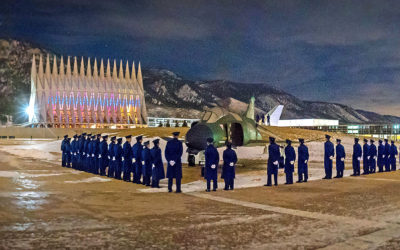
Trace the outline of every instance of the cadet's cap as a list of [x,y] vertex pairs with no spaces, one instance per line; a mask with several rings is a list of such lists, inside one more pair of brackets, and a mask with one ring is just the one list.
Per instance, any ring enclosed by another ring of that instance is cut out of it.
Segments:
[[269,139],[271,142],[276,140],[275,139],[274,137],[273,137],[269,137]]
[[341,139],[336,139],[337,142],[341,142]]
[[86,134],[87,133],[82,133],[82,136],[85,136]]
[[370,139],[370,142],[373,143],[375,141],[372,139]]
[[122,138],[118,138],[117,141],[118,142],[122,142]]
[[76,133],[73,137],[73,138],[77,138],[77,137]]
[[145,146],[146,146],[150,144],[150,143],[151,142],[147,141],[142,144]]
[[93,134],[87,134],[87,136],[91,136]]
[[214,139],[210,137],[211,138],[207,138],[207,142],[209,143],[211,143],[215,140]]
[[64,138],[68,138],[68,135],[64,135]]
[[106,135],[102,136],[103,139],[107,139],[108,137],[108,135]]
[[394,143],[394,140],[391,140],[391,143]]
[[232,142],[228,141],[226,142],[226,146],[231,147],[232,146]]
[[388,139],[384,139],[385,142],[388,142]]
[[124,138],[128,139],[132,137],[131,135],[124,136],[126,137]]
[[153,140],[154,145],[155,144],[158,144],[160,140],[161,139],[157,139]]
[[137,136],[136,139],[138,141],[142,140],[143,137],[141,136]]
[[326,134],[325,137],[326,139],[330,139],[332,137],[330,135]]
[[286,143],[289,144],[292,142],[291,140],[287,139],[286,138]]
[[359,140],[359,138],[354,138],[354,141],[358,142]]
[[181,133],[179,132],[173,132],[172,135],[177,136]]
[[299,142],[302,143],[304,143],[304,139],[303,138],[299,138]]
[[72,138],[67,138],[68,141],[72,140],[70,139]]
[[366,139],[363,140],[364,142],[368,142],[368,140]]
[[94,135],[92,135],[91,138],[94,139],[97,137]]
[[101,134],[97,134],[97,137],[101,137]]
[[110,138],[112,139],[110,140],[114,141],[116,138],[116,136],[114,136]]
[[380,138],[378,142],[381,143],[382,143],[382,140]]

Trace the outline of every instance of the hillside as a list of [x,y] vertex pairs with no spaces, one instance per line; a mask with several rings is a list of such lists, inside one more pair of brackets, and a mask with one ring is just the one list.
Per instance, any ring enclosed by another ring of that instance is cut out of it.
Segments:
[[[341,123],[400,123],[400,117],[382,115],[372,112],[361,110],[357,110],[345,105],[333,103],[304,101],[282,90],[267,84],[262,83],[254,84],[233,82],[224,80],[202,81],[197,81],[186,79],[170,71],[144,68],[143,70],[145,93],[149,116],[198,118],[203,108],[218,105],[225,99],[229,98],[233,104],[242,110],[253,94],[256,98],[257,113],[265,113],[278,104],[286,105],[282,115],[282,119],[305,118],[316,118],[339,119]],[[30,88],[30,71],[32,54],[47,53],[45,49],[39,48],[20,41],[0,39],[0,114],[12,114],[16,123],[23,122],[27,119],[23,112],[23,107],[28,103]]]

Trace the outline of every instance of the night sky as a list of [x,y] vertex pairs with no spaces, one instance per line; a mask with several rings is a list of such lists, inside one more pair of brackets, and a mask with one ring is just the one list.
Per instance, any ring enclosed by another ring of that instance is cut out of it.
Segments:
[[289,1],[285,0],[269,1],[210,1],[171,0],[159,1],[146,0],[140,1],[92,0],[45,1],[1,0],[0,15],[0,36],[25,40],[66,55],[106,57],[141,61],[144,67],[164,68],[191,79],[224,79],[243,82],[265,82],[276,86],[302,99],[337,102],[380,113],[400,115],[400,1],[365,0],[349,1],[332,0],[326,1]]

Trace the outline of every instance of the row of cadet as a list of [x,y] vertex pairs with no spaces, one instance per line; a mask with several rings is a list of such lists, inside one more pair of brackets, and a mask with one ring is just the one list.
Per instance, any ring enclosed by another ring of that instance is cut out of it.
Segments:
[[[107,144],[108,135],[101,136],[101,134],[93,135],[84,133],[81,135],[74,135],[72,140],[65,135],[61,145],[63,167],[71,167],[75,169],[123,180],[128,182],[133,181],[133,183],[159,188],[159,181],[165,177],[161,151],[159,144],[159,138],[153,141],[154,147],[150,149],[150,141],[145,141],[142,146],[143,139],[141,135],[136,138],[137,143],[131,146],[131,136],[126,136],[126,142],[122,145],[122,138],[111,137],[111,143]],[[167,165],[168,191],[172,192],[173,179],[176,179],[176,192],[180,194],[181,190],[182,168],[181,159],[183,151],[182,142],[178,140],[179,132],[174,132],[172,140],[168,141],[165,150],[165,157],[167,161]],[[205,153],[206,160],[204,176],[207,181],[207,191],[210,191],[210,186],[212,180],[213,182],[213,191],[217,190],[217,180],[219,157],[218,151],[213,145],[213,138],[208,138]],[[224,165],[221,177],[225,179],[225,190],[233,190],[234,186],[235,170],[235,165],[237,161],[237,157],[235,152],[232,148],[231,143],[227,143],[227,148],[223,153]]]
[[[379,172],[396,171],[396,157],[399,153],[393,140],[390,146],[387,139],[379,140],[378,149],[372,139],[368,140],[364,138],[364,144],[362,148],[359,142],[359,138],[354,139],[352,160],[353,172],[352,176],[360,176],[360,170],[361,160],[363,160],[363,175],[377,172],[376,171],[377,164]],[[342,178],[345,167],[345,161],[346,155],[344,147],[341,143],[341,139],[336,139],[336,149],[330,140],[331,136],[325,135],[326,141],[324,145],[324,164],[325,176],[323,179],[332,179],[333,160],[336,152],[336,176],[333,178]],[[280,151],[280,146],[275,143],[275,138],[269,137],[270,143],[268,147],[268,154],[269,154],[267,170],[267,183],[265,186],[272,186],[272,175],[274,178],[274,185],[278,184],[277,180],[279,164],[281,158]],[[308,165],[309,155],[307,146],[304,143],[304,139],[299,139],[300,145],[298,148],[298,182],[307,182],[308,176]],[[284,170],[286,177],[286,184],[293,184],[293,178],[294,166],[296,159],[296,154],[290,140],[286,140],[286,146],[284,150],[285,157],[284,162]]]

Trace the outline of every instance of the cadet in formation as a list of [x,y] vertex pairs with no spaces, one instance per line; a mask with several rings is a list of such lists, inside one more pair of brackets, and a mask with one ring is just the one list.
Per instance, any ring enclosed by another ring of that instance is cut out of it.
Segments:
[[118,138],[117,140],[117,144],[114,145],[114,150],[115,164],[114,169],[115,173],[114,178],[120,180],[121,180],[122,166],[123,158],[122,139],[123,138]]
[[108,147],[109,157],[109,163],[107,176],[111,178],[114,178],[115,168],[115,154],[114,149],[116,137],[114,136],[112,137],[111,138],[111,142]]
[[370,159],[369,153],[369,149],[368,140],[366,139],[364,139],[363,152],[363,175],[365,175],[369,174],[369,157]]
[[142,156],[142,152],[143,148],[142,143],[143,139],[142,136],[138,136],[137,135],[136,140],[137,141],[132,148],[132,153],[133,159],[132,161],[134,165],[133,183],[140,184],[142,184],[141,180],[142,172],[142,159],[141,161]]
[[73,137],[73,141],[71,143],[72,162],[72,167],[73,169],[77,169],[78,159],[77,150],[78,152],[78,136],[76,133]]
[[124,157],[123,166],[123,180],[127,182],[129,182],[131,181],[132,163],[133,165],[132,161],[133,157],[132,158],[133,153],[131,145],[131,135],[125,136],[126,140],[123,146],[123,159]]
[[154,139],[153,142],[154,146],[151,150],[151,155],[153,160],[152,169],[152,182],[151,187],[156,188],[160,188],[159,184],[160,180],[164,179],[165,175],[164,168],[162,160],[162,154],[161,150],[159,146],[159,139]]
[[286,177],[286,183],[284,184],[293,184],[293,179],[294,165],[296,158],[296,154],[294,149],[291,145],[291,140],[287,139],[286,141],[287,145],[285,148],[285,160],[284,169]]
[[100,164],[99,168],[100,170],[100,174],[101,176],[105,176],[106,174],[106,169],[109,163],[108,145],[107,141],[109,136],[105,135],[104,134],[102,142],[100,144],[99,164]]
[[352,162],[353,168],[353,172],[352,176],[359,176],[360,174],[360,165],[362,153],[361,145],[359,143],[359,138],[355,138],[354,140],[353,151]]
[[223,165],[221,177],[223,180],[224,178],[225,186],[224,190],[233,190],[234,188],[235,170],[235,166],[237,162],[237,157],[236,152],[232,149],[232,145],[231,141],[226,143],[226,148],[223,153]]
[[272,174],[274,177],[274,186],[278,185],[278,178],[277,180],[278,175],[278,171],[280,155],[280,150],[279,146],[275,143],[275,138],[273,137],[269,137],[270,144],[268,147],[268,154],[269,154],[267,166],[267,184],[263,186],[272,186]]
[[384,153],[385,155],[384,159],[385,165],[385,171],[389,171],[391,170],[390,167],[390,146],[388,142],[388,139],[384,139],[385,145],[384,143],[385,149]]
[[153,164],[152,155],[151,157],[150,142],[148,141],[147,140],[144,144],[144,146],[142,152],[142,158],[141,156],[142,162],[142,167],[143,181],[143,185],[150,186],[151,186],[152,165]]
[[346,158],[345,150],[342,144],[341,143],[341,139],[337,139],[336,154],[336,164],[337,176],[336,174],[335,178],[342,178],[343,176],[344,171],[345,167],[345,156]]
[[309,155],[308,148],[304,143],[304,139],[300,138],[299,141],[300,144],[298,148],[298,183],[305,182],[307,182],[308,178],[308,165]]
[[173,135],[173,139],[167,142],[166,148],[165,151],[165,157],[168,163],[167,167],[168,189],[169,192],[172,192],[173,179],[175,178],[176,182],[176,192],[179,193],[181,192],[181,188],[182,170],[181,158],[183,153],[183,148],[182,144],[183,143],[178,140],[179,132],[174,132]]
[[396,145],[395,145],[393,140],[392,139],[389,153],[390,157],[389,160],[390,158],[391,171],[396,171],[396,156],[398,155],[398,151]]
[[94,142],[94,163],[93,168],[94,174],[99,174],[100,158],[99,159],[100,151],[100,144],[101,134],[97,134],[96,139]]
[[335,154],[334,151],[334,146],[332,142],[330,140],[331,136],[330,135],[326,135],[326,141],[324,145],[324,161],[325,177],[322,179],[331,179],[332,177],[332,162]]
[[374,144],[374,140],[372,139],[370,139],[370,144],[368,154],[369,152],[369,173],[375,173],[376,171],[376,167],[377,153],[377,149],[375,145]]
[[83,170],[84,164],[85,155],[84,148],[85,143],[86,139],[86,133],[83,133],[81,136],[81,138],[78,143],[78,156],[79,154],[78,168],[79,170]]
[[72,158],[71,143],[70,144],[71,138],[67,138],[66,145],[65,143],[66,159],[66,167],[71,168]]
[[378,154],[377,158],[378,172],[382,172],[384,171],[385,159],[385,147],[382,142],[382,140],[379,140],[378,143]]
[[67,158],[66,145],[68,137],[68,135],[64,135],[64,138],[62,142],[61,143],[62,160],[62,167],[66,167],[67,163]]
[[213,191],[216,191],[218,186],[217,183],[218,173],[219,155],[217,149],[214,147],[213,142],[213,138],[208,138],[207,141],[207,146],[205,150],[205,169],[204,178],[206,179],[207,183],[207,187],[206,192],[210,192],[211,181],[213,181]]
[[91,147],[91,141],[92,135],[90,134],[88,134],[85,142],[84,149],[85,154],[84,165],[84,171],[89,172],[90,166]]

